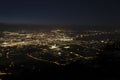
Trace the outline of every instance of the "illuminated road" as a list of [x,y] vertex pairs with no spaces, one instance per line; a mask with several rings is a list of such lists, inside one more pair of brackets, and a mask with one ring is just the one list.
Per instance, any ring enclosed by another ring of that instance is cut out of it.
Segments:
[[65,66],[67,64],[60,64],[60,63],[47,60],[34,57],[32,55],[28,54],[27,55],[27,56],[33,59],[45,62],[52,63],[58,65]]
[[10,75],[11,73],[0,72],[0,76],[3,75]]
[[13,43],[12,43],[8,44],[10,43],[3,44],[0,46],[6,47],[10,47],[18,45],[25,45],[25,43],[23,42],[15,42]]

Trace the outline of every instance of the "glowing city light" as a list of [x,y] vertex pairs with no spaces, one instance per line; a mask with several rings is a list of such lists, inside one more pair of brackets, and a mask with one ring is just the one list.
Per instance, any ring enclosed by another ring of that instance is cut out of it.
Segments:
[[71,47],[69,46],[65,46],[66,47],[63,47],[67,49]]
[[58,55],[61,55],[61,52],[58,52]]
[[1,43],[5,45],[9,43],[6,42]]
[[101,42],[104,43],[103,39]]
[[53,45],[49,48],[51,49],[55,49],[59,47],[55,45],[57,44]]

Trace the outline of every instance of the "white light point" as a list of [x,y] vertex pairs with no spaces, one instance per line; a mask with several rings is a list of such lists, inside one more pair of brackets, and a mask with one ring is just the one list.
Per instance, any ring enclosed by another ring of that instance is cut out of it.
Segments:
[[61,55],[61,52],[58,52],[59,55]]

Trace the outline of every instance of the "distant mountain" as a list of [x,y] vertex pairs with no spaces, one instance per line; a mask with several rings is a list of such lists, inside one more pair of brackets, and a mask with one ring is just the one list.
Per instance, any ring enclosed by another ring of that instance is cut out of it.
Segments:
[[34,31],[39,30],[48,30],[60,28],[58,29],[64,29],[69,30],[67,29],[74,30],[80,30],[78,31],[83,30],[117,30],[115,29],[120,30],[120,26],[101,26],[93,25],[95,26],[91,25],[78,25],[74,24],[72,25],[68,25],[54,24],[17,24],[13,23],[15,24],[11,23],[0,23],[0,30],[36,30]]

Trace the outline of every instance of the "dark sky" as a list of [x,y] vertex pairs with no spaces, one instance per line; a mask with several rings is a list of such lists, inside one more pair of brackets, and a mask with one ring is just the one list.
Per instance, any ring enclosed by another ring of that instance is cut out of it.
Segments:
[[0,0],[0,22],[18,23],[29,23],[46,24],[72,24],[89,25],[120,25],[120,2],[119,2],[115,0]]

